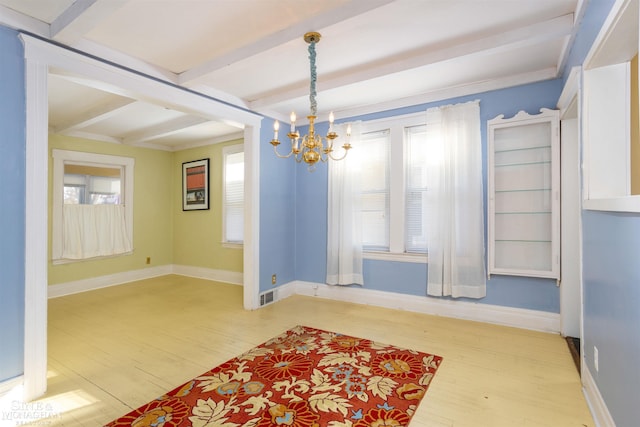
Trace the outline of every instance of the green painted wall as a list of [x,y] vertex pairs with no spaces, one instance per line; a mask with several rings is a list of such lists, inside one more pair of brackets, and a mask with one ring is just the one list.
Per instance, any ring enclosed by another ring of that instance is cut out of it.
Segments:
[[[157,266],[174,264],[236,272],[243,272],[243,252],[241,248],[228,248],[222,246],[222,150],[224,146],[242,143],[242,140],[205,146],[176,152],[170,152],[50,134],[49,145],[50,154],[49,163],[49,285],[57,284]],[[135,158],[134,193],[134,251],[132,255],[55,265],[51,264],[51,226],[52,160],[51,153],[52,149],[60,149],[130,157]],[[182,162],[210,158],[210,210],[182,212]],[[151,257],[151,265],[146,264],[146,257]]]
[[[224,146],[240,144],[242,140],[224,143],[189,149],[173,153],[173,180],[178,190],[174,192],[173,215],[173,263],[179,265],[194,266],[226,271],[243,272],[243,252],[241,248],[228,248],[222,246],[222,150]],[[182,163],[205,158],[210,158],[210,209],[197,211],[183,211],[181,190],[182,180]]]
[[[49,165],[49,285],[56,284],[156,266],[171,264],[173,256],[173,194],[180,189],[173,181],[173,153],[150,149],[55,135],[51,135],[49,139],[50,156]],[[60,149],[130,157],[135,158],[134,193],[134,254],[97,260],[92,260],[56,265],[51,264],[51,220],[52,164],[51,149]],[[146,265],[146,257],[151,257],[151,265]]]

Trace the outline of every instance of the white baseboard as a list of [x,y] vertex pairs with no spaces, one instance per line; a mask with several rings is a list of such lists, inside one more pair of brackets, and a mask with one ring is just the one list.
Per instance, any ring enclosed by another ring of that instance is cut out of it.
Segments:
[[[556,313],[460,301],[447,300],[358,288],[335,286],[303,281],[292,281],[277,288],[277,299],[282,299],[297,294],[370,305],[442,316],[555,333],[560,332],[560,315]],[[75,281],[48,286],[48,298],[52,298],[169,274],[175,274],[234,284],[243,285],[243,273],[180,265],[165,265]]]
[[172,273],[171,265],[166,265],[129,271],[85,279],[48,286],[48,297],[53,298],[83,292],[96,289],[118,285],[134,281],[170,274]]
[[597,427],[615,427],[615,423],[599,390],[592,375],[583,360],[582,364],[581,375],[583,387],[583,392]]
[[239,285],[243,285],[244,282],[243,277],[243,273],[223,270],[219,270],[199,267],[180,265],[172,265],[172,273],[185,276],[210,280],[232,284]]
[[387,292],[362,288],[334,286],[310,282],[294,281],[278,287],[278,300],[294,294],[313,296],[330,299],[378,306],[388,308],[462,319],[540,331],[556,333],[560,332],[560,315],[555,313],[469,302],[448,300]]
[[235,272],[197,267],[178,265],[165,265],[136,270],[128,271],[109,275],[101,276],[48,286],[48,298],[54,298],[126,283],[170,274],[174,274],[205,279],[239,285],[243,285],[243,274]]

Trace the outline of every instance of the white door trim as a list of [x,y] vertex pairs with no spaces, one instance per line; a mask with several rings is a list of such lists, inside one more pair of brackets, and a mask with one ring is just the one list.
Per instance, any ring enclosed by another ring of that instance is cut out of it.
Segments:
[[47,300],[48,238],[47,218],[48,204],[48,96],[47,89],[48,67],[53,66],[116,86],[138,98],[154,101],[160,101],[165,105],[172,105],[179,109],[244,125],[245,151],[249,160],[245,172],[245,200],[248,204],[245,223],[244,264],[244,305],[246,309],[258,308],[259,272],[259,141],[261,116],[244,109],[232,106],[158,80],[118,67],[26,34],[20,36],[25,48],[26,88],[26,178],[25,311],[24,400],[29,401],[43,394],[46,390],[47,358]]

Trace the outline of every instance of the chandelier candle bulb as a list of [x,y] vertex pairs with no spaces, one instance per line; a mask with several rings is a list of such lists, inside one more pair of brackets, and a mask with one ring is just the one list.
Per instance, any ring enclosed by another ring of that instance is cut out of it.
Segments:
[[277,119],[274,123],[274,140],[278,140],[279,123]]
[[332,111],[329,116],[329,133],[332,133],[333,131],[334,118],[334,114]]
[[295,133],[295,126],[296,116],[295,112],[292,112],[290,116],[291,124],[290,131],[291,133]]

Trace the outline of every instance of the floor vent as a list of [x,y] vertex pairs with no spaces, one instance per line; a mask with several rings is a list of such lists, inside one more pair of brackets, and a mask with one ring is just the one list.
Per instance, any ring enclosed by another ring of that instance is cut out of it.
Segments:
[[275,290],[271,290],[260,294],[260,306],[263,306],[271,303],[274,302],[275,298]]

